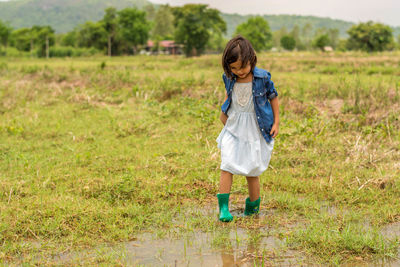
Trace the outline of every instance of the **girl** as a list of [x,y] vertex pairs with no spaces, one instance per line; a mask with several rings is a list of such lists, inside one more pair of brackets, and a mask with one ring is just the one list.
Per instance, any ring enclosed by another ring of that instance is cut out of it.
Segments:
[[279,115],[278,94],[271,79],[271,74],[267,71],[256,67],[257,59],[254,49],[248,40],[239,35],[227,43],[222,59],[222,63],[224,71],[223,78],[226,91],[226,97],[221,109],[222,111],[220,118],[224,126],[216,141],[221,152],[221,174],[218,198],[219,208],[219,219],[224,222],[230,222],[233,218],[229,211],[229,198],[233,174],[246,176],[248,184],[249,196],[245,201],[244,216],[259,213],[260,199],[260,191],[259,176],[267,169],[271,156],[274,144],[274,139],[277,135],[279,130]]

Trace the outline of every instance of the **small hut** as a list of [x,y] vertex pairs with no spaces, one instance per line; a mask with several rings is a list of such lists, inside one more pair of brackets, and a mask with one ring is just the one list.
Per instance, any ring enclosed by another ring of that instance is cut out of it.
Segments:
[[156,51],[154,48],[156,45],[154,41],[150,40],[148,40],[145,49],[147,52],[151,52],[154,54],[171,54],[173,55],[178,54],[182,54],[182,50],[183,46],[175,43],[175,41],[171,40],[163,40],[158,42],[158,48]]

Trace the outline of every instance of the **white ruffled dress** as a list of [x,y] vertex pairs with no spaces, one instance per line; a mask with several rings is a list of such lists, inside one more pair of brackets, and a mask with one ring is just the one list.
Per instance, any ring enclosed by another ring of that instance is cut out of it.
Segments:
[[261,175],[267,168],[269,164],[274,144],[274,139],[269,143],[266,142],[259,129],[254,108],[252,92],[252,82],[244,83],[235,82],[232,94],[232,101],[227,113],[228,118],[224,127],[216,140],[218,144],[218,148],[221,149],[221,164],[220,169],[237,175],[252,177]]

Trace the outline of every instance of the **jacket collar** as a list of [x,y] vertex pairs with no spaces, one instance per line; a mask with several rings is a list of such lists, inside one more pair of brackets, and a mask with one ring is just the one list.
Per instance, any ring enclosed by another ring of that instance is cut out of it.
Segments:
[[259,68],[255,66],[255,67],[253,71],[253,76],[256,77],[261,78],[265,77],[265,74],[266,76],[265,70]]

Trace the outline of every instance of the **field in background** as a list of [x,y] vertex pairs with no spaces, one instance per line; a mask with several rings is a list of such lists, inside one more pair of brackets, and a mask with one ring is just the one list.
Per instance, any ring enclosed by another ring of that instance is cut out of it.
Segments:
[[[270,236],[285,241],[286,247],[302,253],[312,262],[338,264],[355,261],[360,263],[384,257],[398,257],[399,237],[392,232],[387,236],[381,233],[383,228],[398,227],[400,223],[400,53],[365,54],[361,53],[325,54],[305,53],[270,53],[258,55],[258,66],[270,70],[279,95],[281,119],[280,133],[276,140],[270,167],[261,177],[262,209],[265,215],[259,218],[239,219],[229,224],[218,223],[216,211],[211,215],[203,210],[217,208],[216,194],[218,189],[220,156],[215,140],[222,128],[219,116],[224,94],[220,56],[189,58],[166,56],[35,60],[23,59],[0,59],[0,262],[54,264],[52,256],[105,244],[134,240],[141,233],[149,231],[159,237],[173,234],[177,239],[190,232],[201,231],[216,233],[227,229],[245,228],[275,229]],[[242,207],[247,193],[247,184],[244,177],[234,176],[232,206]],[[98,255],[82,261],[86,263],[124,263],[124,255],[115,254],[111,256]],[[214,247],[224,246],[220,238]]]

